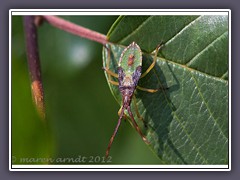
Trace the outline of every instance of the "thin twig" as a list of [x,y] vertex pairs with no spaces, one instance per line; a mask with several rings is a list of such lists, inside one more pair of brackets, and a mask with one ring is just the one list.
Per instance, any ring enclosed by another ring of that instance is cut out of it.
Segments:
[[44,15],[46,16],[42,16],[48,23],[58,28],[68,32],[82,37],[85,38],[98,42],[104,45],[107,43],[108,43],[107,37],[104,35],[97,32],[80,26],[65,20],[64,20],[61,18],[54,16],[48,16]]
[[41,77],[41,73],[39,55],[38,50],[37,31],[36,25],[34,24],[34,20],[35,16],[24,16],[24,25],[25,33],[26,45],[27,53],[28,65],[30,74],[31,82],[31,87],[33,99],[37,108],[38,112],[42,118],[43,120],[45,117],[44,98],[43,93],[43,89]]

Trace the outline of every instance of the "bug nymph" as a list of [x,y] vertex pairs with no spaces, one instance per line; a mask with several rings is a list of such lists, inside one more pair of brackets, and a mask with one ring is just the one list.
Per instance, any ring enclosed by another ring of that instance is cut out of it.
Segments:
[[122,52],[118,65],[118,81],[119,85],[118,85],[122,98],[122,106],[120,110],[118,123],[113,135],[108,146],[107,152],[106,153],[106,157],[108,156],[110,148],[116,134],[121,122],[121,120],[124,114],[124,110],[127,110],[132,120],[133,124],[136,129],[140,134],[142,137],[144,141],[148,143],[134,119],[130,106],[132,99],[133,94],[135,90],[141,75],[142,57],[142,53],[140,47],[134,42],[133,42]]
[[[133,114],[131,110],[131,103],[133,98],[136,101],[136,97],[134,95],[135,89],[137,88],[143,91],[149,92],[154,93],[152,92],[156,92],[160,89],[150,89],[139,87],[138,84],[139,79],[143,77],[148,74],[148,73],[154,66],[156,62],[158,50],[160,46],[157,47],[155,55],[154,60],[147,70],[142,75],[142,53],[140,47],[134,42],[132,42],[129,46],[124,49],[120,57],[118,64],[118,74],[115,73],[110,70],[109,69],[109,58],[108,61],[107,66],[108,67],[104,68],[109,77],[108,81],[113,85],[117,85],[121,94],[122,98],[122,105],[118,113],[119,117],[117,125],[111,138],[106,152],[106,157],[108,157],[111,146],[122,120],[125,110],[127,111],[130,117],[132,123],[135,128],[145,142],[145,143],[149,144],[149,143],[138,126],[134,118]],[[136,102],[133,104],[136,106],[136,113],[139,118],[143,120],[138,111],[137,108]],[[112,81],[110,77],[112,76],[118,78],[118,82]],[[110,51],[108,51],[108,54],[110,54]]]

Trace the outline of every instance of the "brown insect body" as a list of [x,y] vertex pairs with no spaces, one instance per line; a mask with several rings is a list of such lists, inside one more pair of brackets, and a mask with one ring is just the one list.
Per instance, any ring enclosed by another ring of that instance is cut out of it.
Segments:
[[139,133],[142,137],[145,142],[148,143],[148,142],[142,133],[135,121],[133,115],[131,111],[131,107],[130,107],[133,95],[136,88],[141,75],[141,66],[138,66],[133,74],[125,73],[122,67],[118,67],[118,75],[119,85],[118,87],[120,92],[122,96],[122,106],[120,111],[118,123],[112,136],[106,152],[106,157],[108,157],[109,151],[112,143],[119,127],[124,114],[124,110],[127,110],[130,117],[134,126]]
[[130,106],[132,97],[135,89],[136,89],[137,84],[141,75],[141,67],[140,65],[132,75],[126,75],[121,67],[118,68],[119,84],[119,90],[122,96],[122,111]]
[[[108,74],[115,77],[116,78],[118,78],[118,82],[113,81],[109,79],[109,82],[115,85],[118,85],[119,90],[122,97],[122,105],[119,111],[119,117],[117,125],[111,138],[106,152],[106,157],[108,157],[111,146],[122,120],[125,111],[127,111],[132,123],[132,124],[144,141],[145,143],[149,144],[148,140],[146,138],[138,126],[131,111],[131,103],[132,99],[134,96],[134,92],[136,88],[140,89],[140,90],[148,92],[153,93],[158,91],[158,89],[149,89],[138,86],[138,83],[139,79],[147,75],[149,71],[153,68],[156,62],[157,58],[157,54],[160,47],[160,44],[156,49],[155,56],[153,62],[146,71],[142,74],[142,53],[140,47],[134,42],[132,42],[128,47],[124,49],[120,57],[118,64],[118,74],[115,73],[111,71],[107,68],[108,69],[105,69]],[[139,114],[136,109],[137,115],[140,119],[141,118],[140,114]],[[136,107],[136,102],[135,105]]]

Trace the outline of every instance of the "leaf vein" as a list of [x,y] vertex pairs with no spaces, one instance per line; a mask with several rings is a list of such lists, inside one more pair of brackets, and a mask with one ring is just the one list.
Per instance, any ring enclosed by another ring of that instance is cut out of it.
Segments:
[[210,109],[207,102],[205,100],[201,91],[199,87],[196,79],[192,73],[191,72],[191,76],[192,76],[197,88],[200,95],[209,113],[211,118],[214,120],[214,124],[216,124],[219,130],[220,128],[221,131],[220,132],[222,136],[226,139],[227,139],[223,133],[221,128],[220,126],[214,117],[213,114]]
[[225,35],[228,31],[223,32],[220,36],[219,36],[211,42],[199,52],[191,59],[187,62],[185,63],[188,67],[194,62],[198,59],[199,55],[200,56],[206,51],[215,43]]
[[213,78],[226,84],[228,84],[228,81],[220,78],[216,76],[211,75],[201,71],[194,69],[192,69],[192,68],[182,64],[177,63],[173,61],[166,59],[162,57],[160,57],[158,56],[159,59],[163,61],[166,61],[167,63],[176,64],[174,65],[179,66],[190,71],[190,72],[194,72],[199,73],[210,78]]
[[[167,103],[170,109],[172,110],[173,114],[176,118],[176,119],[178,122],[180,126],[183,130],[189,139],[192,144],[197,147],[197,143],[194,142],[192,138],[191,138],[189,134],[185,128],[186,127],[182,125],[180,120],[176,113],[175,112],[170,104],[171,104],[168,99],[166,93],[163,91],[164,96]],[[199,148],[196,148],[196,150],[199,154],[203,160],[205,164],[206,163],[207,165],[207,161],[204,156],[200,153]],[[163,85],[162,85],[160,80],[159,77],[158,77],[156,72],[155,69],[152,69],[153,72],[156,76],[158,81],[162,88]]]
[[219,78],[224,79],[224,77],[228,74],[228,70],[224,73],[223,74],[223,75]]
[[136,28],[135,30],[134,30],[126,36],[124,37],[120,40],[117,42],[120,44],[126,39],[134,34],[145,24],[155,16],[152,16],[148,17],[145,21],[141,22],[143,23],[141,24],[137,27]]
[[195,22],[201,18],[203,16],[200,16],[198,17],[192,21],[190,22],[183,28],[178,32],[171,38],[165,43],[165,46],[170,43],[178,36],[184,31],[188,28],[192,26]]

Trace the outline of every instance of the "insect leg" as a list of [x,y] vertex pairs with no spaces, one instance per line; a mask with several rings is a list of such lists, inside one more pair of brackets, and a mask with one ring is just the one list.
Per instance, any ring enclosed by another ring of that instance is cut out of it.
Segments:
[[124,109],[122,108],[121,107],[121,112],[119,117],[117,125],[111,138],[107,148],[105,157],[107,158],[108,157],[111,146],[115,137],[119,127],[121,123],[121,119],[122,119],[124,113]]
[[159,90],[161,89],[152,89],[144,88],[139,86],[135,87],[140,90],[145,91],[150,93],[154,93],[158,91]]
[[148,68],[141,76],[140,78],[143,78],[144,77],[152,70],[156,63],[157,57],[159,50],[162,46],[162,44],[159,44],[156,49],[155,52],[154,59],[152,63]]
[[142,116],[140,114],[138,110],[136,99],[136,97],[137,96],[133,95],[133,100],[136,113],[138,118],[144,122],[144,120]]
[[[122,105],[118,112],[119,117],[121,115],[121,111],[123,107]],[[123,114],[124,118],[125,122],[126,122],[127,117],[125,113]],[[123,111],[124,111],[124,110],[123,109]]]
[[106,71],[107,74],[112,76],[116,78],[118,78],[118,74],[117,74],[106,68],[102,68]]
[[149,144],[148,140],[146,138],[142,133],[140,129],[134,119],[133,115],[131,111],[130,107],[129,105],[127,109],[130,116],[133,124],[135,128],[142,138],[145,143]]
[[108,78],[111,79],[111,77],[110,76],[112,76],[116,78],[118,78],[118,74],[115,73],[110,70],[109,67],[110,62],[111,54],[110,48],[106,47],[104,48],[107,48],[108,54],[107,60],[106,67],[103,67],[103,69],[108,73],[106,74],[110,75]]
[[119,82],[114,81],[110,80],[107,81],[113,85],[119,86]]
[[124,111],[123,109],[122,111],[123,107],[122,105],[118,112],[119,117],[120,117],[123,110],[123,114],[125,117]]

